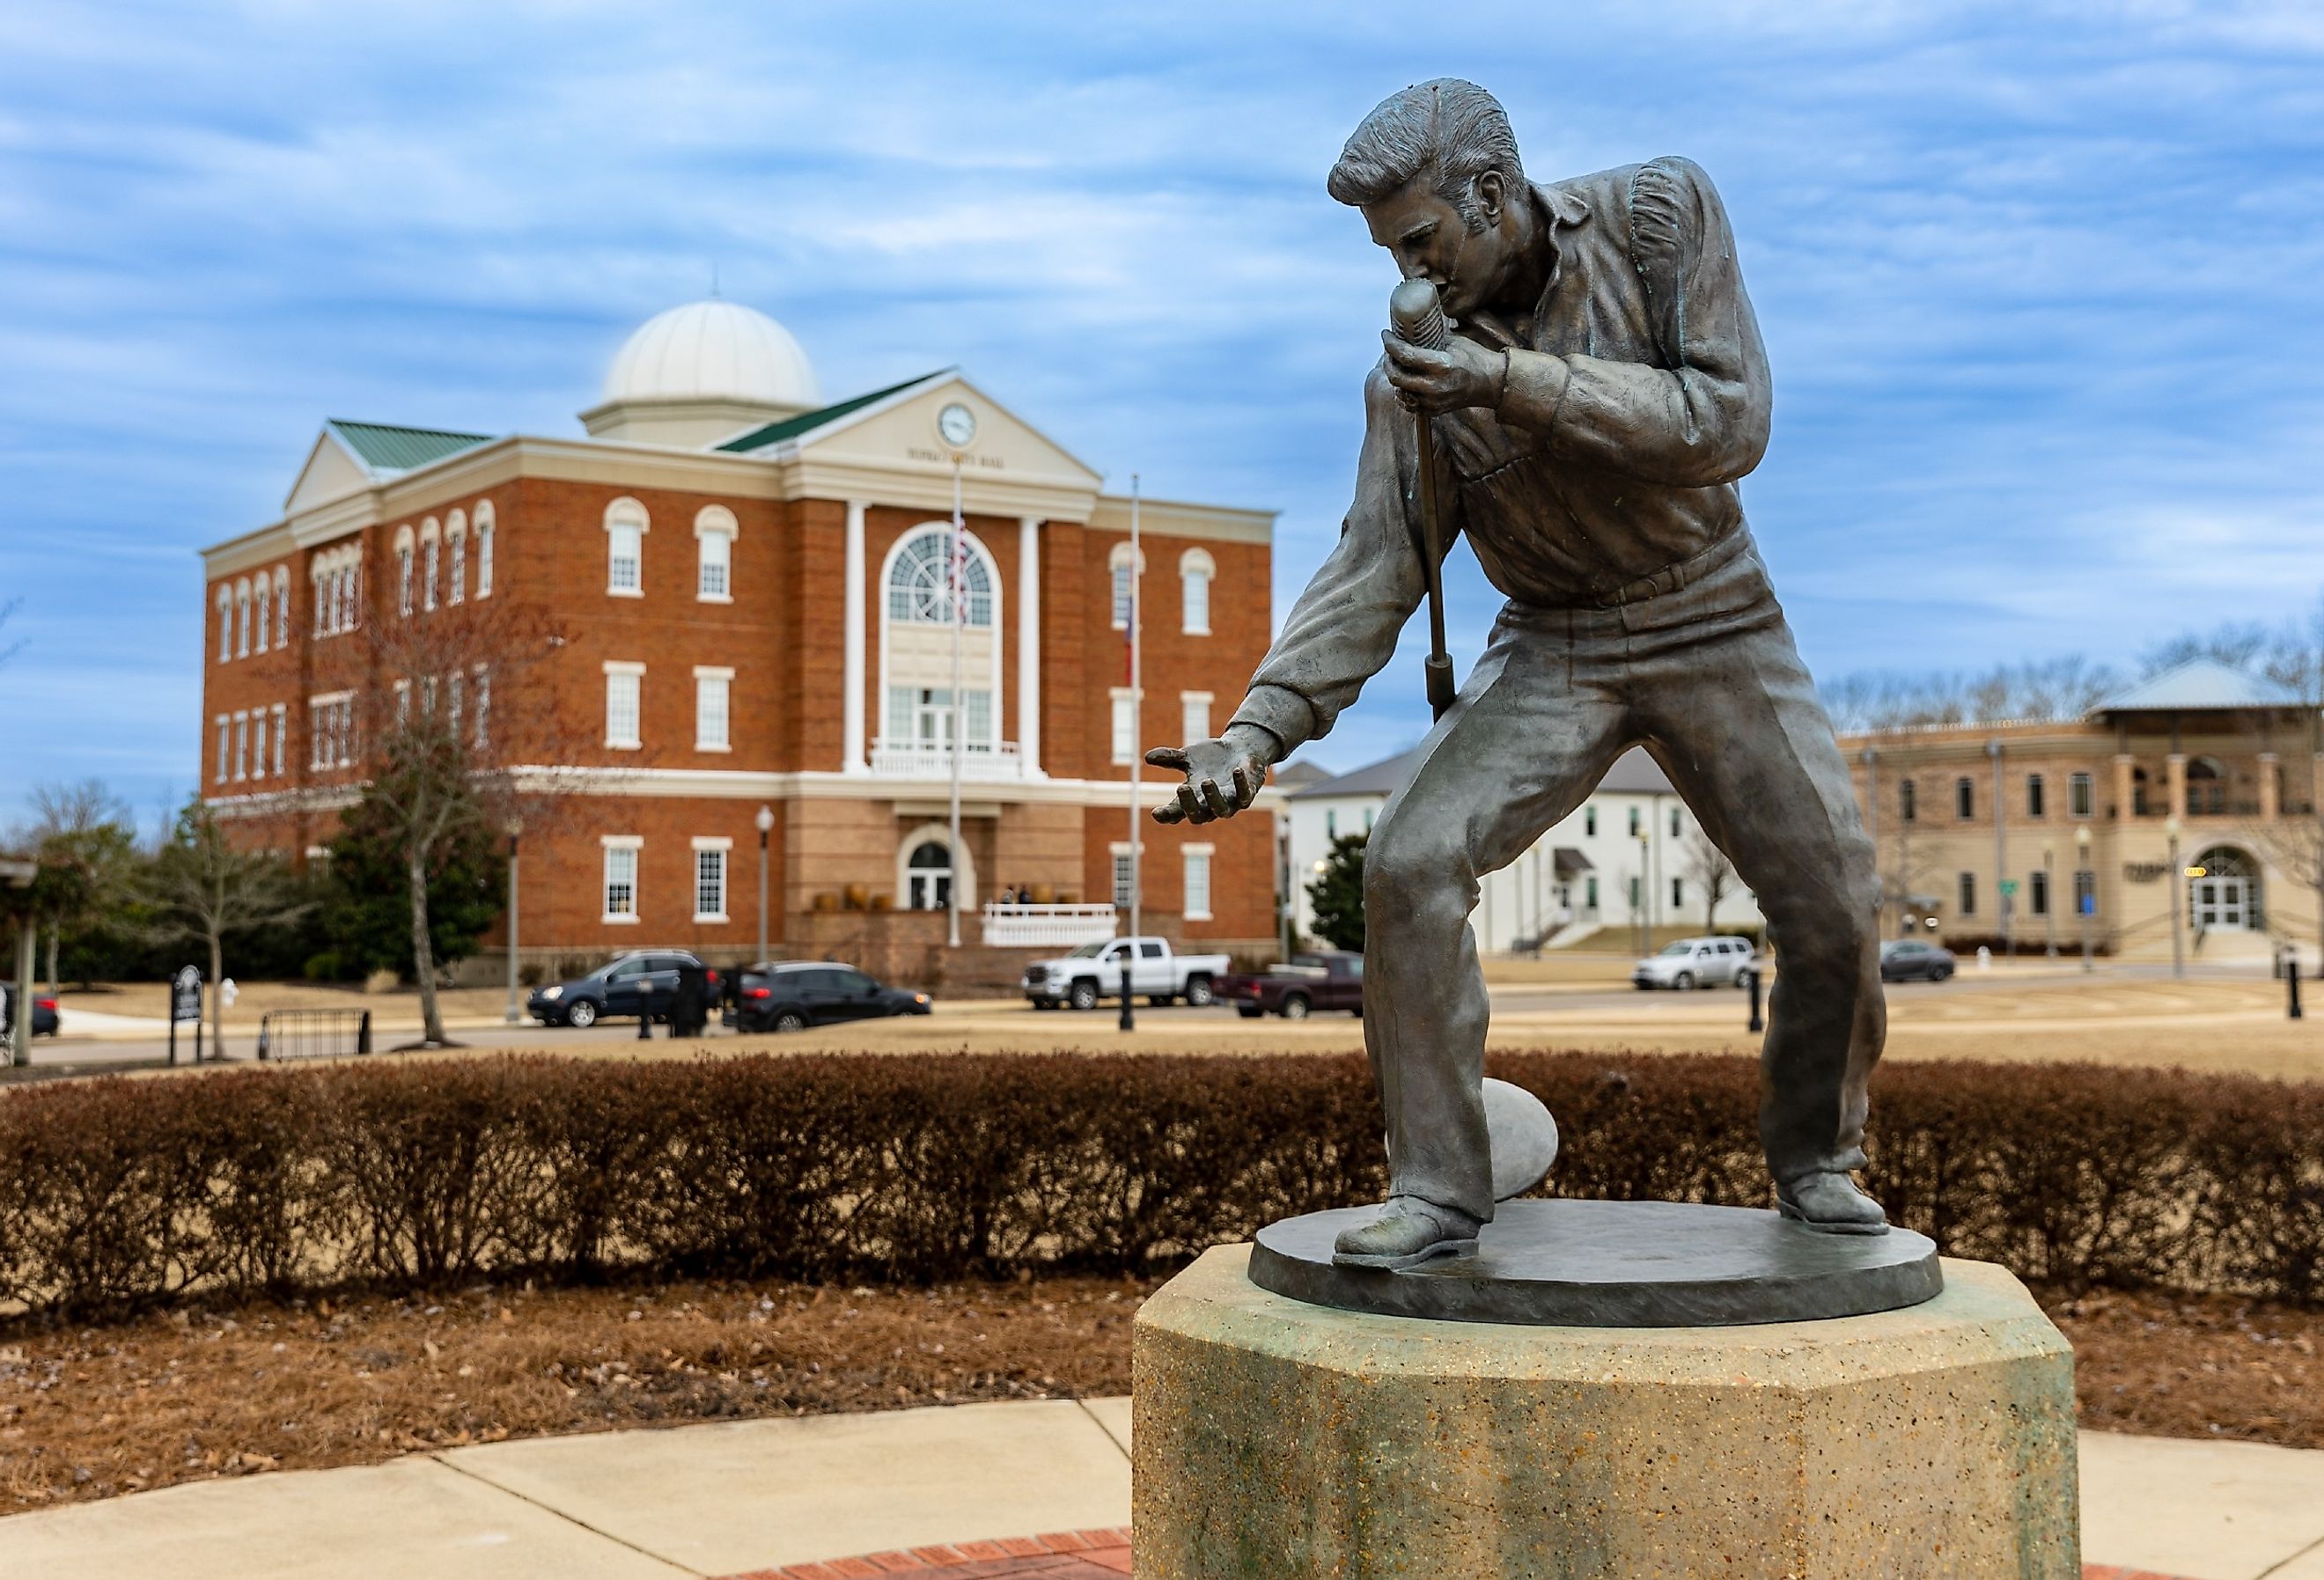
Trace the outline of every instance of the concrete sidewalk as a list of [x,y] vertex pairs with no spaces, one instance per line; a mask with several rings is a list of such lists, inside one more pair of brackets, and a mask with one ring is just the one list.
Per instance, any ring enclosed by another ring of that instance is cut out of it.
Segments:
[[[1122,1525],[1130,1519],[1129,1402],[1115,1400],[991,1404],[627,1431],[506,1443],[408,1457],[387,1465],[217,1481],[0,1520],[0,1575],[60,1580],[508,1580],[554,1574],[567,1580],[642,1580],[725,1576],[857,1555]],[[2324,1452],[2087,1433],[2080,1439],[2086,1562],[2200,1580],[2324,1580]]]

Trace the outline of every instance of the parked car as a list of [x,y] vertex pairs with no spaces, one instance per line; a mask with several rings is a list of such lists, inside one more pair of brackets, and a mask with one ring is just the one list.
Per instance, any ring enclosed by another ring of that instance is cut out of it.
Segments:
[[930,994],[885,986],[850,965],[819,962],[761,963],[738,973],[724,1023],[746,1032],[801,1030],[811,1024],[931,1012]]
[[1232,974],[1218,980],[1218,996],[1234,1004],[1241,1017],[1254,1018],[1271,1013],[1299,1020],[1319,1011],[1343,1010],[1360,1016],[1363,1012],[1363,956],[1350,951],[1315,951],[1295,954],[1288,962],[1255,974]]
[[693,954],[676,951],[639,951],[622,956],[583,977],[535,989],[527,1002],[530,1014],[546,1025],[567,1025],[585,1029],[608,1017],[641,1017],[666,1020],[677,998],[681,968],[693,967],[706,971],[708,991],[713,1002],[723,993],[718,973],[706,967]]
[[1164,938],[1141,937],[1097,941],[1084,945],[1066,956],[1028,966],[1020,983],[1022,991],[1037,1010],[1053,1010],[1062,1002],[1081,1012],[1094,1008],[1103,996],[1120,993],[1125,958],[1129,962],[1131,992],[1161,1007],[1182,996],[1190,1005],[1204,1006],[1213,1003],[1216,980],[1227,975],[1231,961],[1226,955],[1178,955]]
[[1886,983],[1916,979],[1940,983],[1952,976],[1957,967],[1957,957],[1949,950],[1935,943],[1915,938],[1884,940],[1879,950],[1880,978]]
[[[45,995],[34,997],[31,1030],[33,1036],[57,1036],[60,1030],[60,1013],[57,999]],[[13,1030],[14,1023],[14,990],[12,986],[0,985],[0,1025]]]
[[1677,940],[1637,963],[1632,975],[1633,985],[1641,990],[1662,988],[1683,990],[1722,984],[1740,984],[1746,969],[1756,968],[1757,954],[1748,939],[1717,935]]

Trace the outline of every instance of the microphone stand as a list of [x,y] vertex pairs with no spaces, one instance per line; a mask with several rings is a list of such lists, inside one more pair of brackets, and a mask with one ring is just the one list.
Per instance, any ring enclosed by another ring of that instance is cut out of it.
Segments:
[[[1418,479],[1423,569],[1429,611],[1431,649],[1425,664],[1425,690],[1434,717],[1440,720],[1453,704],[1457,688],[1447,648],[1442,567],[1444,548],[1437,489],[1437,467],[1432,422],[1426,411],[1414,411]],[[1434,350],[1443,350],[1450,337],[1434,286],[1425,280],[1406,280],[1392,293],[1390,306],[1391,330],[1408,343]]]

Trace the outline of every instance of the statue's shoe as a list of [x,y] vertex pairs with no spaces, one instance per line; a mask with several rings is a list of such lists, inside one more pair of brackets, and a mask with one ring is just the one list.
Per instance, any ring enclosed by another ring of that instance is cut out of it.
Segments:
[[1335,1242],[1334,1265],[1392,1270],[1411,1267],[1438,1257],[1474,1254],[1480,1221],[1464,1213],[1411,1197],[1394,1197],[1373,1221],[1342,1233]]
[[1876,1235],[1886,1234],[1889,1225],[1880,1205],[1858,1188],[1850,1177],[1843,1172],[1812,1173],[1778,1187],[1778,1210],[1784,1217],[1798,1221],[1812,1230],[1831,1234]]

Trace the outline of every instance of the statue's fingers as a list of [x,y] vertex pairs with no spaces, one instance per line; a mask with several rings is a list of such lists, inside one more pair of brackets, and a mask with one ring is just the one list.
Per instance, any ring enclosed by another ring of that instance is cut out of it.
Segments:
[[1235,802],[1238,808],[1248,808],[1255,798],[1257,788],[1255,781],[1258,776],[1249,765],[1238,762],[1231,771],[1231,781]]
[[1184,748],[1163,746],[1148,750],[1144,756],[1144,761],[1150,765],[1184,772],[1190,766],[1187,753]]
[[1181,810],[1181,817],[1187,821],[1198,823],[1205,820],[1202,806],[1191,783],[1180,785],[1176,791],[1176,803]]
[[1205,805],[1214,817],[1224,818],[1231,815],[1239,808],[1231,801],[1216,779],[1205,777],[1200,783],[1199,791]]
[[1152,808],[1151,816],[1156,822],[1165,825],[1174,825],[1185,820],[1185,813],[1176,800],[1173,799]]

